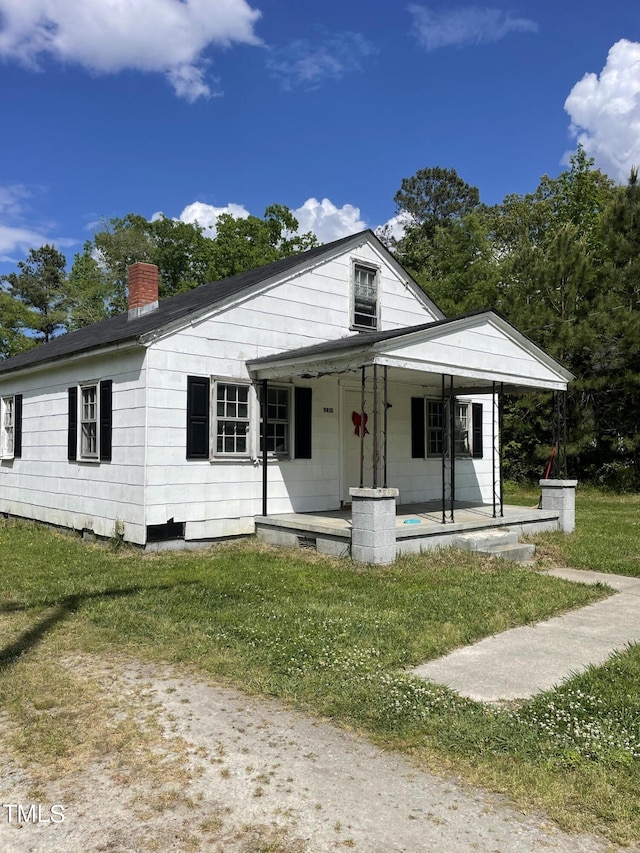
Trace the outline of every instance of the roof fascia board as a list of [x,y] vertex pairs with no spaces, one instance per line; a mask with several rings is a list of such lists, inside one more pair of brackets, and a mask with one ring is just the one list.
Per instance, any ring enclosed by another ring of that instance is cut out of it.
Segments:
[[355,371],[365,366],[379,365],[411,372],[434,375],[451,375],[455,378],[481,381],[489,387],[493,382],[521,388],[545,390],[566,390],[567,382],[560,378],[556,380],[532,379],[505,371],[493,372],[437,362],[399,358],[389,354],[375,352],[375,346],[330,356],[320,354],[313,358],[295,358],[288,361],[279,360],[270,362],[262,358],[259,365],[252,366],[252,362],[247,362],[248,370],[255,379],[277,380],[295,376],[304,376],[310,378]]
[[2,372],[0,362],[0,384],[5,377],[9,378],[20,377],[26,374],[33,374],[45,370],[54,369],[59,366],[70,364],[73,365],[80,361],[92,358],[98,358],[120,352],[132,351],[140,347],[145,347],[145,344],[141,343],[139,339],[134,339],[123,342],[119,342],[102,347],[83,350],[70,354],[63,354],[58,357]]
[[294,279],[323,265],[340,255],[350,251],[367,241],[373,246],[369,232],[353,235],[353,239],[336,247],[325,254],[310,261],[301,260],[299,264],[283,272],[258,281],[249,286],[240,293],[230,298],[220,300],[198,310],[194,311],[187,316],[167,323],[160,327],[141,336],[141,340],[146,344],[151,344],[190,326],[194,327],[215,316],[242,305],[254,298],[259,293],[263,293]]
[[396,358],[388,355],[379,357],[374,360],[378,365],[421,373],[450,376],[483,381],[488,384],[493,382],[506,384],[533,389],[566,390],[567,383],[564,379],[553,380],[530,378],[506,371],[492,372],[485,370],[476,370],[470,367],[404,358]]
[[361,348],[355,351],[339,354],[333,357],[320,354],[314,358],[295,358],[285,362],[281,360],[270,362],[260,359],[260,364],[254,367],[251,361],[247,361],[247,367],[251,375],[257,379],[276,379],[291,376],[315,376],[335,374],[359,369],[365,364],[372,364],[373,360],[370,348]]

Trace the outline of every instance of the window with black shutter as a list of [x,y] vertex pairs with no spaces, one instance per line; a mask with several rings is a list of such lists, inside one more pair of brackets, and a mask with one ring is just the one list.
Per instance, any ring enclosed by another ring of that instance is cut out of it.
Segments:
[[425,458],[425,402],[424,398],[419,398],[411,397],[411,454],[412,458]]
[[22,395],[12,395],[0,398],[0,459],[11,459],[20,457],[21,453],[22,427]]
[[108,379],[98,382],[88,383],[68,388],[68,450],[67,457],[69,461],[107,462],[112,460],[112,380]]
[[206,377],[198,377],[188,376],[187,381],[187,430],[186,453],[187,459],[209,459],[209,427],[210,405],[210,379]]
[[78,414],[78,388],[74,386],[68,389],[68,460],[73,461],[77,460],[77,436]]
[[112,379],[100,381],[99,406],[99,457],[100,461],[111,461],[112,457]]
[[22,407],[23,397],[21,393],[14,396],[15,418],[14,447],[14,458],[20,458],[22,455]]
[[483,403],[472,403],[472,458],[483,458]]
[[296,387],[294,391],[294,458],[299,459],[312,459],[312,389],[305,387]]

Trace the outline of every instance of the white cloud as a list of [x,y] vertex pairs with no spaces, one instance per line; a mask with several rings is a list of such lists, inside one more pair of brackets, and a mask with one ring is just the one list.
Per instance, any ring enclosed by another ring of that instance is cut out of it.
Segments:
[[51,239],[46,237],[37,231],[15,226],[6,225],[0,222],[0,262],[4,262],[15,263],[26,255],[31,248],[38,248],[47,243],[52,243]]
[[318,40],[303,39],[294,41],[284,47],[271,50],[267,63],[267,67],[271,74],[279,80],[286,91],[298,86],[305,89],[315,89],[328,80],[337,81],[347,73],[362,70],[362,61],[367,57],[378,52],[377,48],[366,40],[358,33],[346,32],[331,34],[322,30]]
[[375,228],[375,233],[385,245],[393,244],[395,241],[399,241],[404,235],[406,226],[413,222],[411,215],[406,211],[401,211],[381,225]]
[[574,86],[565,102],[565,108],[571,119],[571,131],[588,154],[594,158],[598,167],[618,181],[624,182],[628,179],[631,166],[640,164],[640,44],[623,39],[614,44],[610,50],[604,67],[600,74],[588,73]]
[[[321,202],[314,198],[309,198],[299,208],[290,210],[299,223],[299,232],[304,233],[312,230],[323,244],[365,229],[367,225],[360,217],[359,208],[349,204],[338,207],[325,197]],[[251,213],[242,205],[230,203],[223,207],[217,207],[197,201],[185,207],[178,218],[180,221],[199,224],[205,231],[206,236],[215,237],[217,220],[221,214],[227,213],[236,218],[247,218]],[[157,219],[162,213],[155,213],[151,219]]]
[[24,200],[29,198],[32,194],[30,190],[24,184],[13,184],[0,186],[0,216],[7,217],[13,217],[18,216],[22,213]]
[[440,11],[436,11],[426,7],[412,4],[408,8],[413,20],[413,30],[421,46],[429,51],[444,47],[486,44],[497,42],[513,32],[538,32],[538,24],[527,18],[514,17],[511,12],[494,8],[469,6]]
[[0,185],[0,262],[15,263],[23,258],[31,248],[38,248],[45,244],[54,244],[59,250],[74,245],[77,241],[71,238],[55,237],[48,233],[50,229],[46,226],[25,224],[28,213],[28,201],[33,195],[33,191],[25,185],[21,184]]
[[360,209],[350,204],[345,204],[341,207],[336,207],[329,199],[325,198],[320,202],[315,198],[308,198],[302,206],[291,211],[299,223],[300,232],[312,231],[323,244],[363,230],[368,227],[366,222],[360,218]]
[[234,43],[261,44],[253,28],[261,13],[251,8],[246,0],[114,0],[5,0],[0,0],[0,59],[17,61],[36,70],[43,58],[49,57],[62,62],[76,63],[93,72],[106,74],[128,69],[164,73],[179,96],[191,101],[214,94],[204,79],[204,51],[211,46],[226,47]]
[[[197,201],[185,207],[178,218],[180,221],[194,224],[196,223],[205,230],[206,236],[215,237],[217,220],[223,214],[229,214],[235,218],[246,218],[251,214],[244,206],[233,203],[228,204],[224,207],[217,207]],[[159,214],[154,214],[153,218],[157,218]]]

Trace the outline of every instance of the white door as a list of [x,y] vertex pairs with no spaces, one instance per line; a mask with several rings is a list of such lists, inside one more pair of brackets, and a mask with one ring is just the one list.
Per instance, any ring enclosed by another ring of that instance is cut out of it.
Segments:
[[[362,423],[361,412],[362,400],[360,391],[345,390],[343,399],[342,416],[343,442],[343,470],[342,499],[344,503],[352,503],[348,488],[360,486],[360,467]],[[364,487],[371,487],[373,483],[373,459],[372,455],[373,427],[373,401],[367,398],[371,396],[368,391],[365,397],[365,420],[363,482]]]

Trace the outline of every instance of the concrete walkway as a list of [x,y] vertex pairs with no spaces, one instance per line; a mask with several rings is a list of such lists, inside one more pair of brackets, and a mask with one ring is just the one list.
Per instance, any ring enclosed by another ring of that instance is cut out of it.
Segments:
[[596,572],[571,569],[553,569],[546,574],[578,582],[594,584],[600,582],[614,588],[617,592],[607,599],[535,625],[516,628],[487,638],[471,646],[456,650],[446,656],[417,667],[412,673],[452,688],[462,695],[478,701],[489,702],[529,698],[539,692],[550,689],[591,665],[599,665],[605,662],[614,651],[625,649],[629,644],[640,641],[640,579]]

